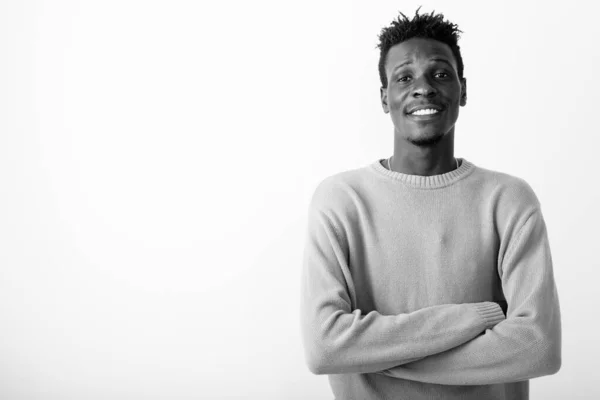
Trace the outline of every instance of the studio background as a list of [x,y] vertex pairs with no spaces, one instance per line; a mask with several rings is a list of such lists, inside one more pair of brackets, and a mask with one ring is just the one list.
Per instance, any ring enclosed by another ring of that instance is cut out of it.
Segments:
[[600,399],[596,364],[600,356],[598,278],[599,176],[598,160],[599,25],[593,2],[357,1],[0,1],[0,398],[9,400],[160,399],[332,399],[326,376],[311,375],[305,364],[299,328],[299,287],[308,202],[317,184],[328,175],[363,166],[393,153],[393,124],[379,103],[377,34],[402,11],[411,17],[420,4],[423,12],[438,11],[460,26],[469,104],[461,109],[455,135],[455,154],[480,166],[523,177],[540,198],[547,226],[562,314],[563,338],[562,368],[558,374],[531,380],[532,399]]

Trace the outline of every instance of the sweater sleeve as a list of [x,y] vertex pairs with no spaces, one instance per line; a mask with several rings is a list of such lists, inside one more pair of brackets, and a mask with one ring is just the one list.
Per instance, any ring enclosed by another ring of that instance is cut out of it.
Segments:
[[508,303],[507,318],[483,334],[450,350],[407,364],[380,372],[388,376],[430,383],[456,385],[480,385],[519,381],[556,373],[561,367],[561,321],[558,295],[553,274],[552,260],[545,223],[540,209],[536,208],[524,223],[509,245],[501,263],[500,274],[503,290]]
[[453,348],[472,339],[488,328],[492,327],[505,318],[501,308],[497,303],[490,302],[438,305],[399,315],[383,315],[374,310],[364,314],[360,309],[352,309],[356,303],[348,259],[348,246],[326,212],[312,209],[309,213],[308,235],[304,253],[301,286],[301,329],[306,359],[310,371],[317,374],[366,373],[379,371],[412,361]]

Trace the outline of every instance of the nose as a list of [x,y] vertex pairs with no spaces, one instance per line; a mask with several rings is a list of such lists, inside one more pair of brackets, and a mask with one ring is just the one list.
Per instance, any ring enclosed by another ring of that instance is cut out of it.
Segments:
[[413,97],[424,97],[428,98],[433,97],[437,94],[437,89],[432,85],[427,76],[423,75],[415,82],[413,93]]

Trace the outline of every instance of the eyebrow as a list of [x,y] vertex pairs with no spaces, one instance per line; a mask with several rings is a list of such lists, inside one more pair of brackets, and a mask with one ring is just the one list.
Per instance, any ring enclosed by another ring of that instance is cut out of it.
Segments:
[[[450,62],[446,59],[441,57],[434,57],[430,59],[427,61],[434,62],[442,62],[448,64],[453,70],[454,68]],[[412,60],[408,60],[404,62],[395,67],[392,71],[392,73],[393,73],[398,69],[406,65],[411,64],[412,64]]]

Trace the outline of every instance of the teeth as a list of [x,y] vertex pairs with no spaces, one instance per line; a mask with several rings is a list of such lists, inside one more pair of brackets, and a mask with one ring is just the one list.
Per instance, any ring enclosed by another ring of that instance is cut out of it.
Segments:
[[432,109],[422,109],[420,110],[415,111],[411,114],[416,115],[427,115],[434,114],[438,112],[438,110]]

